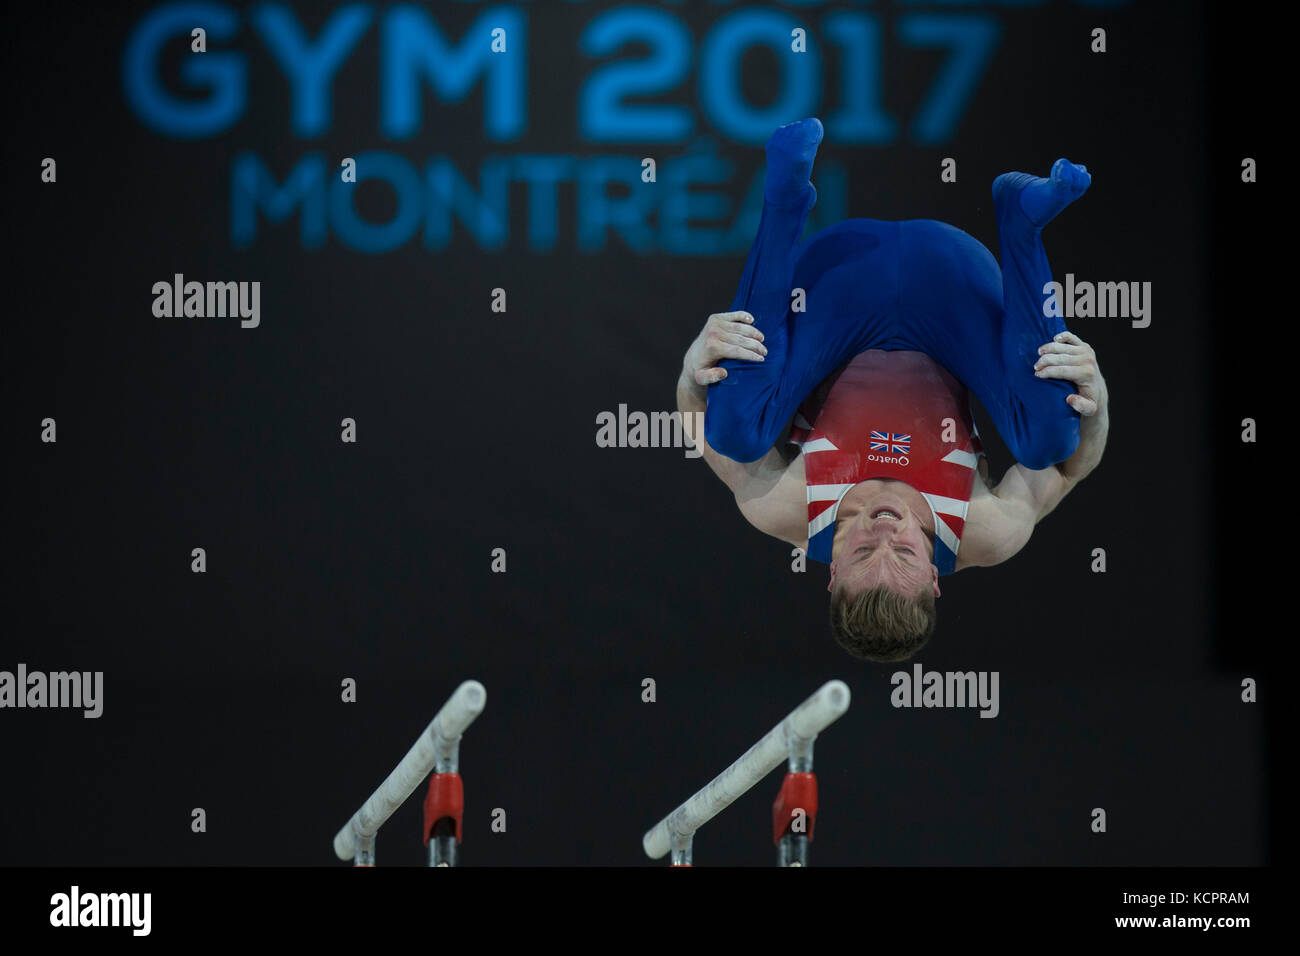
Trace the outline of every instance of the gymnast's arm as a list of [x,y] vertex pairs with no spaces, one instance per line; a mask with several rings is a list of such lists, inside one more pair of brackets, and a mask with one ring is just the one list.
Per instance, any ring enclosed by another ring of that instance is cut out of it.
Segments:
[[[717,365],[724,358],[763,361],[766,350],[762,345],[762,334],[752,326],[752,317],[744,311],[711,315],[686,354],[676,388],[678,412],[682,415],[684,430],[701,452],[704,461],[732,492],[743,516],[760,531],[801,547],[806,545],[807,523],[805,497],[802,479],[791,473],[791,461],[781,440],[756,461],[741,463],[720,454],[710,447],[704,437],[704,419],[707,408],[708,385],[726,377],[727,371]],[[789,433],[788,423],[781,436]]]
[[1018,553],[1030,539],[1034,527],[1100,463],[1109,431],[1108,392],[1091,347],[1069,332],[1043,347],[1035,374],[1042,378],[1059,378],[1073,382],[1078,391],[1065,399],[1080,415],[1080,442],[1074,453],[1066,460],[1042,470],[1031,470],[1018,463],[1011,467],[998,485],[989,489],[977,482],[959,552],[957,567],[996,565]]

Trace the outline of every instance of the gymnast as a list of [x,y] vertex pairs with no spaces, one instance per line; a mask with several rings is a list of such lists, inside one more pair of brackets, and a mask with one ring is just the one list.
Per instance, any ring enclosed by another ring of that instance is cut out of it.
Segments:
[[[1108,394],[1093,349],[1042,308],[1050,271],[1040,234],[1043,227],[1090,186],[1087,168],[1059,159],[1046,179],[1015,172],[998,176],[992,186],[1002,266],[980,242],[953,226],[932,220],[882,221],[850,218],[797,243],[817,195],[809,179],[823,125],[813,117],[778,129],[768,142],[763,212],[731,312],[712,314],[686,353],[677,388],[677,406],[688,426],[704,412],[704,436],[692,435],[710,469],[731,489],[742,515],[759,530],[805,550],[807,557],[830,565],[830,631],[851,655],[869,661],[903,661],[921,650],[934,630],[940,576],[968,567],[998,565],[1024,548],[1035,526],[1100,462],[1108,431]],[[995,486],[969,409],[971,392],[980,400],[1017,462]]]

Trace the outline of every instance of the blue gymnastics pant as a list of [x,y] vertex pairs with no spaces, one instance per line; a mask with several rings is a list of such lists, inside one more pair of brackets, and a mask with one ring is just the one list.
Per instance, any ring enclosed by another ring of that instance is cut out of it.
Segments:
[[[708,388],[705,439],[718,452],[741,463],[759,459],[776,443],[802,401],[841,365],[866,349],[923,351],[977,396],[1015,458],[1027,468],[1041,470],[1070,457],[1079,443],[1079,415],[1064,400],[1076,390],[1068,381],[1034,377],[1038,348],[1066,329],[1063,318],[1044,316],[1044,285],[1052,280],[1040,230],[1020,210],[1018,200],[997,205],[1002,268],[981,242],[951,225],[931,220],[888,221],[849,219],[817,233],[801,245],[797,243],[816,196],[810,192],[805,203],[784,207],[766,203],[731,311],[751,312],[768,350],[765,361],[723,360],[728,377]],[[805,312],[791,312],[793,288],[805,289]]]

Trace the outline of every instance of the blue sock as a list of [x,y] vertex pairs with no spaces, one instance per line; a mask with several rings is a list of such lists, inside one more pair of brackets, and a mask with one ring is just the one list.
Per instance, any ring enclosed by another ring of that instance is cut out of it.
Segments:
[[767,202],[775,206],[788,207],[809,203],[810,196],[815,202],[816,192],[809,180],[817,148],[824,135],[822,123],[815,117],[780,127],[768,140],[766,146],[767,160],[764,195]]
[[1053,165],[1049,179],[1016,172],[1005,173],[996,178],[993,184],[993,196],[1001,220],[1008,204],[1016,196],[1021,211],[1035,227],[1042,228],[1072,202],[1084,193],[1092,182],[1085,166],[1077,166],[1062,157]]

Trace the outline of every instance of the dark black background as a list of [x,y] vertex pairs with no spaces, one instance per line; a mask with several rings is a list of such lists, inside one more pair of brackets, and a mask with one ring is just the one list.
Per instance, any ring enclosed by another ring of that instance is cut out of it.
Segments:
[[[7,609],[0,668],[104,670],[105,716],[30,710],[0,712],[0,864],[336,864],[329,841],[462,678],[484,681],[489,705],[463,743],[467,865],[644,864],[640,835],[829,677],[848,681],[854,705],[816,745],[823,802],[813,860],[820,864],[1242,865],[1269,860],[1268,743],[1263,707],[1239,701],[1241,678],[1258,678],[1268,701],[1265,578],[1232,585],[1271,540],[1272,521],[1245,492],[1261,451],[1238,441],[1241,417],[1259,418],[1267,348],[1241,353],[1227,344],[1238,329],[1265,329],[1265,239],[1253,226],[1269,209],[1270,175],[1256,94],[1235,13],[1142,1],[1112,12],[1063,3],[997,10],[1004,36],[952,144],[820,150],[847,168],[851,215],[950,220],[997,250],[988,183],[1006,168],[1043,173],[1058,155],[1088,164],[1095,185],[1044,234],[1055,275],[1153,282],[1153,325],[1084,318],[1071,326],[1095,347],[1112,394],[1112,431],[1104,462],[1007,565],[945,578],[938,634],[919,659],[928,669],[999,670],[1002,714],[892,709],[888,667],[853,663],[828,638],[824,568],[791,574],[787,547],[748,528],[706,466],[671,449],[597,449],[593,438],[599,410],[671,408],[680,357],[706,316],[730,302],[743,259],[640,256],[615,242],[597,257],[578,254],[569,228],[551,255],[529,255],[519,220],[503,253],[480,252],[466,236],[436,255],[414,243],[386,256],[300,248],[294,226],[266,227],[251,250],[233,252],[227,235],[229,163],[243,148],[269,156],[395,148],[418,162],[444,151],[471,168],[485,154],[478,94],[459,107],[425,102],[430,138],[385,145],[373,118],[377,49],[372,29],[345,67],[333,131],[319,143],[290,139],[284,81],[246,30],[239,45],[253,57],[252,109],[231,134],[194,143],[167,141],[142,128],[121,99],[121,44],[143,9],[47,3],[16,12],[5,41],[8,318],[5,433],[14,488],[6,502]],[[519,152],[619,152],[579,141],[572,106],[588,65],[568,51],[598,3],[531,8],[530,131]],[[199,279],[260,279],[263,325],[153,318],[151,285],[177,272]],[[774,775],[698,834],[697,863],[767,865]],[[411,800],[379,835],[380,864],[420,864],[418,800]],[[887,65],[888,99],[908,103],[932,64]],[[723,144],[746,178],[762,163],[761,148]],[[686,4],[697,37],[721,10]],[[1260,158],[1262,184],[1239,183],[1243,155]],[[1088,53],[1091,26],[1108,27],[1110,53]],[[959,183],[938,182],[941,157],[958,158]],[[360,443],[340,444],[338,421],[356,418]],[[39,182],[41,157],[58,158],[58,184]],[[508,549],[508,574],[489,573],[492,548]],[[38,441],[43,417],[58,419],[58,444]],[[339,702],[342,678],[359,681],[359,702]],[[509,291],[507,314],[488,310],[494,286]],[[621,152],[671,157],[676,148],[630,145]],[[207,548],[208,573],[189,572],[194,546]],[[1109,572],[1090,573],[1092,548],[1106,548]],[[191,808],[206,808],[208,833],[190,832]],[[508,812],[507,833],[489,832],[493,807]],[[658,702],[640,702],[642,678],[657,680]],[[1088,827],[1096,806],[1108,810],[1106,835]],[[472,9],[451,5],[445,23],[466,22]],[[995,471],[1010,463],[991,441]]]

